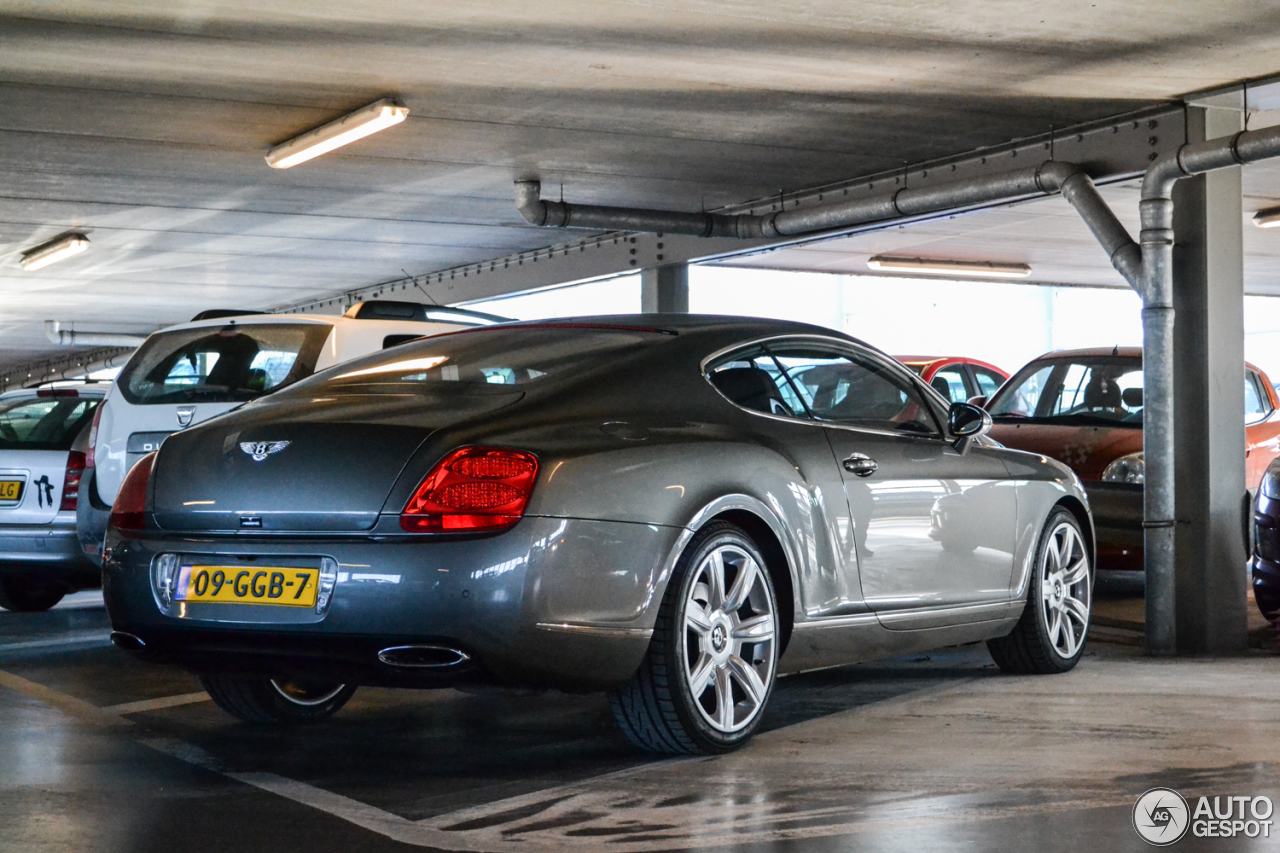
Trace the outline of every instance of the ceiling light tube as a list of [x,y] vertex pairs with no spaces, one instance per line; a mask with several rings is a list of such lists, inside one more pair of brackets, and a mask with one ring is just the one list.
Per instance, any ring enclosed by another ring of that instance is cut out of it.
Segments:
[[1270,228],[1280,226],[1280,207],[1275,207],[1257,211],[1252,218],[1253,224],[1260,228]]
[[267,164],[273,168],[284,169],[294,166],[404,121],[408,114],[408,109],[393,99],[385,98],[271,148],[265,157]]
[[1030,266],[1020,263],[1004,263],[930,259],[880,255],[868,259],[868,266],[872,269],[899,272],[911,272],[920,274],[976,277],[1019,278],[1028,276],[1031,271]]
[[25,271],[34,271],[82,252],[88,248],[89,240],[83,233],[73,232],[62,235],[54,240],[36,247],[23,253],[20,264]]

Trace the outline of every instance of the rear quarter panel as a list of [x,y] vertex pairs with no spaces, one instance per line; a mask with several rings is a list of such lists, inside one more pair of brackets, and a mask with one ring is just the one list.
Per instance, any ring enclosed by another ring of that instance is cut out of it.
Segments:
[[[1057,505],[1064,502],[1084,508],[1084,518],[1078,518],[1091,551],[1095,550],[1096,540],[1087,496],[1076,475],[1065,465],[1042,455],[1013,451],[1004,451],[1002,458],[1017,487],[1017,524],[1014,566],[1011,587],[1014,600],[1026,597],[1040,535],[1049,514]],[[1096,565],[1096,556],[1091,553],[1091,565]]]

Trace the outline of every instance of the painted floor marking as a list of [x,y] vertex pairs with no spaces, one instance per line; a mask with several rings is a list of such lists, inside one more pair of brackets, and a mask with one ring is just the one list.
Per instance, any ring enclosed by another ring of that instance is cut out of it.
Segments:
[[48,639],[34,640],[0,644],[0,654],[5,652],[74,645],[110,645],[109,635],[99,630],[70,634]]
[[101,708],[85,701],[5,671],[0,671],[0,687],[4,687],[50,705],[80,720],[94,725],[111,726],[133,725],[130,721],[106,709]]
[[103,710],[120,715],[126,715],[211,701],[209,695],[205,692],[201,691],[187,694],[182,694],[124,703],[103,708]]

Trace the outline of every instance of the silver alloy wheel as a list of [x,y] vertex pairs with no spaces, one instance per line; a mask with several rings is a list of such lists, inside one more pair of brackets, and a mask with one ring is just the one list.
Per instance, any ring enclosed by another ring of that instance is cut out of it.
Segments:
[[685,659],[683,669],[693,699],[704,720],[719,733],[728,734],[744,729],[759,713],[768,697],[774,672],[777,626],[775,606],[765,574],[749,552],[735,545],[725,543],[708,554],[698,567],[684,608]]
[[1046,543],[1040,566],[1041,590],[1041,614],[1050,644],[1061,658],[1070,659],[1077,654],[1084,642],[1089,623],[1091,604],[1091,580],[1088,554],[1077,528],[1070,523],[1061,522],[1053,530]]
[[306,707],[312,707],[321,705],[331,700],[340,694],[347,685],[340,683],[334,688],[327,691],[323,688],[316,690],[309,685],[292,681],[279,682],[275,679],[270,679],[270,684],[279,695],[287,701],[293,704]]

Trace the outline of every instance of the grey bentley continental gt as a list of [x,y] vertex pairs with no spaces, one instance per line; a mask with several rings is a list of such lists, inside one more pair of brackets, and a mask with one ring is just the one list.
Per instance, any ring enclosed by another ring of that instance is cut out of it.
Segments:
[[129,472],[112,510],[103,585],[117,644],[146,659],[175,663],[198,673],[215,703],[245,721],[309,721],[336,712],[360,684],[427,688],[485,683],[608,692],[616,720],[632,743],[656,753],[714,753],[735,748],[757,728],[779,674],[983,640],[1001,669],[1017,673],[1060,673],[1077,664],[1089,629],[1094,538],[1086,495],[1071,470],[1044,456],[1009,450],[983,436],[991,421],[979,407],[948,403],[895,360],[853,338],[799,323],[710,316],[640,315],[501,325],[426,338],[337,366],[170,437]]

